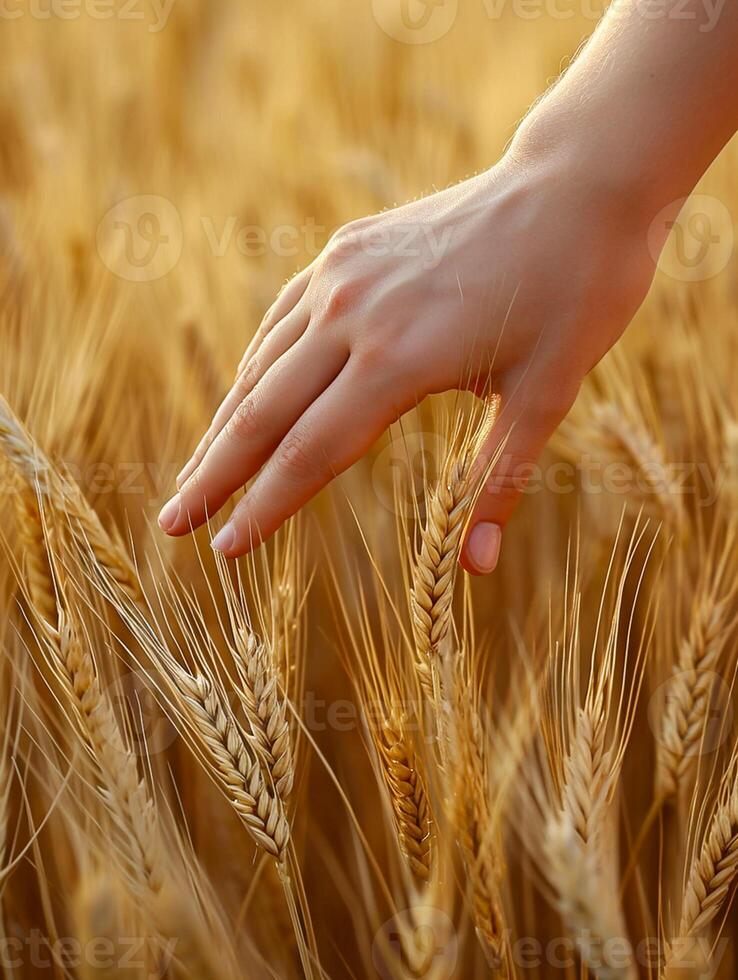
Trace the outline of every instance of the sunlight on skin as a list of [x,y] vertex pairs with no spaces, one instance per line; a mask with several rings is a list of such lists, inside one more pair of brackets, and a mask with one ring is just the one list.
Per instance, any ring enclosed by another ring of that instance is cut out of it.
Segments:
[[239,368],[236,381],[178,480],[178,492],[162,509],[158,522],[169,535],[185,535],[215,514],[238,488],[256,478],[212,544],[229,558],[241,555],[266,538],[337,475],[358,460],[393,421],[429,394],[466,386],[478,392],[486,381],[503,397],[503,413],[481,454],[492,455],[503,430],[512,434],[476,506],[461,555],[467,571],[486,574],[498,563],[502,530],[525,488],[521,475],[537,458],[576,397],[583,378],[618,339],[647,294],[666,233],[654,245],[653,220],[662,208],[685,197],[738,126],[738,58],[738,4],[727,4],[710,31],[700,31],[691,19],[643,17],[635,3],[613,5],[572,67],[526,118],[503,159],[491,170],[411,204],[349,224],[338,231],[322,254],[288,284],[266,315]]

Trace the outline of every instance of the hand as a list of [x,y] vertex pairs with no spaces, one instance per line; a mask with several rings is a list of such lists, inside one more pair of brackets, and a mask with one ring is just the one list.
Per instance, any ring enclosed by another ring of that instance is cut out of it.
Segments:
[[511,430],[505,451],[477,505],[463,549],[462,562],[469,572],[486,573],[496,565],[501,532],[523,489],[522,473],[537,457],[574,400],[584,376],[618,338],[644,297],[654,271],[644,232],[620,198],[592,186],[585,198],[581,178],[565,155],[521,152],[515,143],[510,153],[491,171],[403,207],[354,222],[338,231],[320,256],[288,284],[264,318],[239,367],[235,382],[178,481],[179,492],[162,510],[159,523],[168,534],[183,535],[217,512],[237,489],[259,473],[212,544],[230,558],[241,555],[269,536],[323,487],[365,453],[388,425],[429,394],[457,388],[501,393],[503,414],[483,453],[492,454],[503,431]]

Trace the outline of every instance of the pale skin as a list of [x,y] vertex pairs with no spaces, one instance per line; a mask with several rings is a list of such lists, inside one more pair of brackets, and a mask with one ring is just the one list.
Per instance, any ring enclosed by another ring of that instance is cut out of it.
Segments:
[[621,1],[613,5],[571,68],[526,117],[504,157],[491,169],[446,190],[340,228],[323,252],[282,290],[244,354],[233,386],[177,482],[178,492],[160,512],[160,525],[169,535],[185,535],[217,513],[235,491],[255,477],[212,544],[230,559],[245,554],[266,538],[337,475],[360,458],[392,422],[430,394],[460,388],[501,393],[504,407],[499,424],[482,451],[480,465],[496,451],[502,428],[509,437],[474,510],[460,560],[469,573],[484,574],[496,567],[503,530],[521,496],[529,469],[574,401],[585,376],[620,337],[647,294],[656,268],[652,224],[661,209],[687,195],[738,127],[738,3],[728,0],[707,30],[703,3]]

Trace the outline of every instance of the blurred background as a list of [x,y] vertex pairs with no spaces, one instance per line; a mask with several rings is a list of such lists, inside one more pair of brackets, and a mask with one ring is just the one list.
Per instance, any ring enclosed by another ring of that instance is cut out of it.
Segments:
[[[160,539],[154,517],[232,377],[243,350],[280,286],[314,257],[339,225],[461,180],[496,162],[529,106],[565,68],[595,26],[604,6],[596,0],[217,0],[3,0],[0,23],[0,389],[47,453],[67,466],[106,523],[114,521],[137,555],[145,585],[156,578],[146,565],[161,554],[200,601],[210,589],[194,544]],[[598,370],[543,461],[542,474],[506,533],[501,567],[491,582],[464,583],[462,602],[486,669],[478,688],[508,705],[518,662],[535,663],[560,620],[574,556],[580,565],[582,633],[591,636],[618,527],[626,541],[636,518],[661,531],[643,591],[655,597],[658,581],[670,584],[647,688],[655,691],[667,675],[719,525],[716,500],[734,493],[738,471],[735,266],[732,216],[737,201],[734,145],[720,156],[682,219],[685,238],[669,245],[653,290],[624,343]],[[490,976],[460,885],[443,907],[453,920],[454,961],[413,973],[372,954],[376,934],[402,904],[364,734],[356,723],[334,721],[310,730],[330,768],[306,751],[296,834],[323,966],[333,977]],[[443,459],[432,440],[440,417],[432,406],[392,433],[311,507],[303,522],[305,563],[312,579],[304,637],[307,693],[323,712],[338,704],[356,711],[356,678],[344,621],[360,613],[359,587],[370,593],[369,610],[385,622],[376,571],[401,592],[408,527]],[[284,912],[254,901],[253,854],[227,806],[176,740],[162,763],[176,782],[188,836],[238,930],[247,928],[266,963],[247,957],[244,976],[300,976],[294,949],[280,946]],[[65,921],[65,890],[84,878],[84,844],[61,860],[59,828],[6,880],[6,929],[16,935]],[[582,456],[641,465],[669,460],[691,469],[692,489],[684,502],[655,489],[652,475],[638,488],[582,490]],[[529,858],[512,847],[507,884],[515,917],[541,938],[558,931]],[[626,760],[631,833],[650,806],[653,727],[644,701],[636,720],[637,756]],[[346,820],[345,794],[382,864],[394,903],[373,883],[355,825]],[[659,927],[642,909],[659,891],[654,874],[629,905],[629,923],[639,936]],[[9,567],[2,572],[8,650],[14,643],[18,589]],[[123,694],[148,739],[162,720],[155,705],[141,713],[139,686]],[[397,505],[392,484],[397,462],[406,469],[410,509]],[[578,964],[554,972],[545,964],[524,969],[525,977],[581,976]],[[38,827],[49,802],[30,789],[30,825]],[[4,538],[17,553],[9,507],[3,502]],[[22,798],[14,794],[15,827],[26,827]],[[201,534],[205,571],[213,580],[212,558]],[[408,445],[425,451],[422,472]],[[571,467],[546,480],[555,461]]]

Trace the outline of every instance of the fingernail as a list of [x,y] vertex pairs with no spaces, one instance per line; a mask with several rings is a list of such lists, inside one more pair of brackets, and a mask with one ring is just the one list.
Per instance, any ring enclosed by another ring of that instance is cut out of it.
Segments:
[[228,521],[212,540],[211,547],[215,550],[224,553],[229,552],[235,543],[236,537],[236,530],[234,525]]
[[169,532],[174,526],[180,513],[181,505],[181,500],[180,495],[178,492],[162,509],[158,517],[158,523],[162,530]]
[[501,541],[501,528],[496,524],[489,522],[481,522],[475,526],[471,532],[468,543],[468,555],[479,574],[488,574],[495,569],[499,557]]

